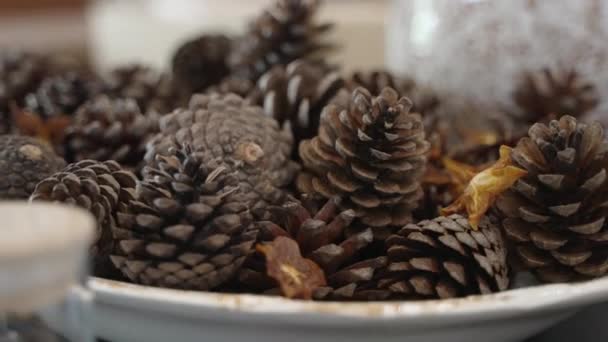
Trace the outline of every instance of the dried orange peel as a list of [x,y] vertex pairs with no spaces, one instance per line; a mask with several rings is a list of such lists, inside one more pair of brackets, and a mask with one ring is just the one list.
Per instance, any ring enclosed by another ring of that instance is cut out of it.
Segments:
[[471,227],[476,230],[481,219],[492,205],[498,196],[513,185],[518,179],[526,175],[527,171],[512,165],[511,154],[511,148],[504,145],[500,147],[500,158],[496,163],[474,176],[470,181],[459,198],[451,205],[441,210],[442,215],[465,212],[467,213]]
[[326,285],[326,280],[323,270],[313,261],[302,257],[297,242],[287,237],[280,236],[271,242],[259,245],[255,248],[266,257],[267,275],[276,280],[279,285],[284,296],[289,298],[306,299],[311,299],[315,289]]

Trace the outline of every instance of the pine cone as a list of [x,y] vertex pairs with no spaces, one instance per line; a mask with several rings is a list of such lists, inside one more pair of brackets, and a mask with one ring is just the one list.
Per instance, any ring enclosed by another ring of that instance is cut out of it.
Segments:
[[539,72],[528,72],[523,75],[513,95],[514,102],[518,105],[523,113],[522,119],[528,123],[541,122],[546,123],[563,115],[568,115],[576,117],[580,117],[592,110],[598,105],[599,101],[598,95],[594,85],[583,80],[575,69],[555,71],[546,68]]
[[394,298],[419,299],[451,298],[477,294],[483,294],[506,290],[509,284],[506,250],[501,235],[499,226],[495,220],[489,217],[483,217],[478,231],[472,230],[466,218],[457,215],[446,217],[439,217],[430,221],[426,220],[415,224],[409,224],[402,228],[397,234],[390,236],[387,240],[389,263],[386,278],[378,282],[380,288],[392,291]]
[[97,91],[95,81],[86,75],[82,75],[76,72],[69,71],[64,73],[48,77],[44,79],[33,93],[28,94],[25,100],[27,110],[38,115],[45,120],[57,116],[66,115],[70,116],[76,111],[79,106],[89,99],[89,97]]
[[79,206],[89,211],[96,217],[98,225],[96,237],[90,251],[95,259],[96,268],[105,270],[108,256],[113,246],[112,242],[111,233],[116,224],[114,215],[121,208],[135,198],[136,177],[130,172],[121,169],[120,165],[113,161],[100,162],[91,160],[84,160],[70,165],[60,171],[39,182],[29,200],[38,200],[58,202]]
[[158,129],[158,117],[152,113],[146,115],[142,114],[135,101],[130,99],[111,99],[106,96],[100,96],[82,106],[75,115],[72,125],[68,129],[67,145],[69,153],[74,160],[92,159],[97,160],[114,160],[127,167],[134,168],[140,164],[145,153],[145,145],[147,141]]
[[319,5],[319,0],[277,0],[274,4],[263,12],[250,26],[248,32],[236,44],[229,57],[229,64],[234,75],[254,81],[277,64],[285,65],[297,59],[311,56],[318,53],[328,46],[320,41],[320,37],[330,29],[332,25],[315,23],[315,19]]
[[160,119],[160,133],[148,143],[146,158],[147,162],[153,162],[156,154],[164,154],[172,147],[176,147],[177,143],[190,145],[195,151],[208,151],[209,158],[229,157],[234,158],[255,166],[264,171],[266,177],[277,187],[282,187],[291,183],[297,170],[297,165],[288,158],[292,147],[292,137],[288,130],[279,130],[277,122],[265,115],[260,107],[249,105],[247,101],[235,95],[196,95],[192,98],[189,109],[180,109]]
[[358,88],[352,94],[352,98],[346,109],[332,103],[324,109],[319,130],[319,135],[311,140],[304,141],[300,146],[300,156],[307,171],[298,177],[298,189],[304,194],[313,194],[326,198],[342,196],[344,207],[354,209],[363,225],[375,228],[401,226],[411,221],[411,214],[422,194],[420,180],[424,172],[429,143],[424,139],[425,135],[422,120],[419,114],[408,113],[412,103],[406,98],[399,99],[397,94],[392,88],[385,88],[378,97],[373,97],[366,89]]
[[172,68],[176,86],[182,89],[185,94],[191,95],[197,92],[201,92],[210,86],[219,83],[222,79],[228,75],[229,71],[226,60],[231,48],[231,40],[223,35],[203,35],[181,45],[175,53],[172,60]]
[[248,208],[249,199],[244,180],[239,179],[235,166],[226,164],[227,160],[215,159],[211,162],[203,162],[206,158],[202,152],[194,152],[188,146],[180,149],[172,148],[167,156],[158,156],[157,169],[148,168],[144,169],[144,179],[138,186],[139,199],[131,202],[128,209],[118,214],[119,227],[113,231],[117,247],[116,252],[111,258],[115,266],[132,281],[140,284],[184,289],[207,290],[216,288],[229,280],[238,272],[247,256],[253,252],[257,231]]
[[65,161],[61,158],[57,156],[49,146],[38,140],[33,138],[13,135],[0,135],[0,198],[5,199],[27,199],[34,190],[37,183],[43,179],[60,170],[65,166]]
[[104,77],[104,93],[113,98],[131,98],[135,100],[142,112],[146,113],[152,111],[163,114],[168,112],[174,109],[178,101],[176,91],[172,79],[167,75],[159,73],[152,69],[141,65],[132,65],[117,68]]
[[249,98],[253,103],[262,105],[267,115],[274,118],[282,125],[289,121],[295,141],[294,146],[298,146],[300,141],[314,137],[317,133],[322,110],[343,86],[343,80],[338,74],[322,64],[315,64],[301,60],[297,60],[286,66],[279,65],[274,67],[259,79],[256,89],[250,93]]
[[375,70],[368,72],[354,71],[346,80],[346,87],[349,91],[353,91],[358,87],[366,88],[371,94],[375,96],[379,95],[384,88],[389,87],[395,89],[400,96],[405,96],[412,100],[413,104],[412,112],[420,113],[425,120],[425,126],[432,126],[426,123],[429,120],[435,119],[435,112],[439,107],[440,101],[438,96],[432,89],[418,84],[412,79],[398,77],[385,70]]
[[530,128],[529,135],[519,141],[511,156],[515,165],[529,172],[498,199],[496,203],[507,238],[514,244],[514,254],[523,266],[533,271],[542,281],[555,282],[602,276],[608,274],[608,250],[605,246],[608,234],[605,223],[608,211],[604,205],[608,187],[606,180],[606,166],[608,162],[608,144],[604,139],[603,129],[599,123],[585,124],[570,116],[562,116],[559,121],[554,120],[548,125],[537,123]]
[[10,105],[13,103],[18,106],[23,105],[23,99],[27,93],[34,91],[44,74],[44,59],[38,55],[11,50],[0,52],[0,133],[7,133],[11,130]]
[[[375,269],[386,266],[386,258],[381,258],[366,260],[362,258],[367,251],[372,245],[374,239],[372,230],[368,228],[352,235],[348,234],[349,228],[355,217],[353,210],[340,210],[338,206],[339,198],[334,198],[326,201],[324,205],[320,208],[316,206],[316,201],[312,201],[305,198],[301,203],[295,200],[291,200],[282,206],[274,208],[272,220],[259,222],[260,232],[259,242],[270,242],[280,236],[287,236],[297,241],[303,256],[313,261],[322,268],[328,281],[328,287],[318,288],[315,293],[315,299],[374,299],[378,296],[370,296],[368,288],[372,282]],[[240,283],[244,284],[246,289],[266,290],[277,285],[266,275],[263,258],[257,254],[248,261],[239,276]]]

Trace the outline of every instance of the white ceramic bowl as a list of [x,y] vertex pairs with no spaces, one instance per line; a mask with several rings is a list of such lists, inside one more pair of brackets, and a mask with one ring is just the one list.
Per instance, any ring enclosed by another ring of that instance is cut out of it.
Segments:
[[576,284],[555,284],[508,291],[497,294],[439,301],[361,303],[315,302],[294,301],[276,297],[180,291],[147,287],[94,278],[89,282],[96,295],[96,331],[99,336],[114,342],[159,342],[246,341],[283,342],[398,341],[403,342],[434,341],[520,341],[542,331],[587,306],[608,299],[608,278]]

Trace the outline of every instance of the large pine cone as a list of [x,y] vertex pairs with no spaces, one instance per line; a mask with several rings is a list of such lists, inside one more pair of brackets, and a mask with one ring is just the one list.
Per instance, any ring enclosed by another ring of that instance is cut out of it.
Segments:
[[59,171],[65,166],[65,162],[61,157],[57,156],[49,146],[38,140],[30,137],[11,135],[0,135],[0,199],[27,199],[34,190],[37,183],[49,176]]
[[172,70],[176,85],[183,93],[191,95],[191,94],[205,90],[209,86],[219,83],[222,79],[228,75],[229,71],[227,64],[227,57],[231,48],[231,40],[223,35],[203,35],[181,45],[174,54],[172,61]]
[[608,163],[608,144],[604,139],[603,129],[599,123],[587,124],[581,123],[571,116],[562,116],[559,121],[554,120],[547,125],[537,123],[530,128],[528,137],[522,138],[512,152],[512,158],[515,165],[529,172],[498,199],[496,206],[501,215],[503,227],[507,237],[514,245],[514,254],[525,267],[532,270],[542,281],[557,282],[607,275],[608,271],[608,250],[606,246],[608,235],[605,220],[608,210],[605,205],[608,192],[608,184],[606,175]]
[[392,292],[395,298],[418,299],[430,299],[459,297],[476,294],[483,294],[506,290],[509,284],[506,249],[497,222],[489,217],[483,217],[477,232],[470,227],[467,219],[458,215],[422,221],[417,224],[408,224],[396,234],[387,239],[389,263],[387,277],[378,283],[380,288]]
[[168,112],[174,109],[178,100],[173,80],[167,74],[162,74],[150,68],[136,64],[117,68],[113,70],[108,74],[104,76],[104,88],[103,92],[113,98],[132,98],[137,102],[140,109],[145,113],[152,111],[163,114]]
[[115,226],[115,213],[135,198],[136,177],[130,172],[123,170],[118,163],[111,161],[100,162],[91,160],[85,160],[69,165],[61,171],[50,176],[39,183],[30,198],[32,200],[40,200],[58,202],[79,206],[91,212],[96,218],[98,224],[96,238],[92,247],[91,252],[95,259],[95,266],[103,268],[112,248],[111,233]]
[[553,71],[549,69],[544,69],[538,72],[528,72],[523,75],[513,95],[513,99],[521,111],[522,119],[531,124],[537,122],[547,123],[553,119],[557,119],[562,115],[567,115],[579,117],[592,110],[598,105],[599,101],[597,92],[593,84],[585,82],[575,70],[567,70]]
[[298,177],[298,188],[303,193],[314,194],[327,198],[338,196],[343,197],[342,206],[354,209],[361,222],[366,226],[370,226],[375,228],[401,226],[411,221],[411,214],[422,194],[420,179],[424,172],[429,144],[425,139],[424,127],[420,115],[410,113],[411,103],[406,97],[400,99],[393,89],[385,88],[378,97],[373,97],[366,89],[358,88],[352,94],[352,99],[346,108],[333,104],[326,107],[323,112],[318,137],[304,141],[300,146],[300,156],[307,172]]
[[229,58],[229,64],[234,74],[246,79],[255,80],[261,75],[270,70],[272,66],[279,64],[285,65],[299,58],[308,57],[321,51],[328,46],[320,41],[321,36],[329,30],[331,25],[314,23],[319,5],[319,0],[277,0],[274,4],[263,12],[250,26],[248,32],[235,45]]
[[258,79],[257,88],[250,93],[249,98],[252,102],[263,106],[267,115],[274,118],[282,125],[289,121],[295,141],[294,146],[298,146],[300,141],[314,137],[317,133],[322,110],[343,86],[343,81],[337,72],[331,71],[327,66],[299,60],[293,62],[286,66],[277,65]]
[[[305,199],[301,202],[292,200],[274,210],[272,220],[260,222],[260,242],[272,241],[279,236],[288,236],[297,242],[304,257],[312,260],[322,268],[328,281],[328,286],[315,290],[315,299],[335,299],[339,300],[350,299],[370,300],[378,298],[377,294],[370,291],[376,270],[386,267],[387,261],[385,257],[366,259],[368,249],[372,246],[374,240],[373,231],[369,228],[350,235],[348,230],[355,217],[354,210],[341,210],[338,205],[339,199],[335,198],[326,201],[322,207],[318,208],[315,202]],[[266,289],[271,286],[276,286],[265,274],[262,258],[253,257],[240,274],[240,282],[246,285],[248,289]]]
[[292,147],[292,135],[287,129],[280,130],[277,122],[264,114],[262,108],[250,105],[238,96],[214,94],[210,95],[194,95],[191,101],[189,109],[180,109],[160,119],[160,133],[149,142],[146,156],[147,162],[153,162],[156,154],[164,154],[171,148],[183,143],[189,145],[196,151],[206,151],[208,156],[212,158],[234,158],[258,167],[273,184],[280,187],[288,185],[292,181],[297,170],[297,166],[289,157]]
[[253,252],[257,234],[248,205],[249,201],[246,183],[235,171],[235,167],[218,158],[210,162],[204,162],[203,152],[193,152],[188,146],[180,149],[172,148],[167,156],[157,156],[157,168],[145,168],[144,179],[138,186],[139,199],[131,202],[127,210],[119,213],[119,227],[113,231],[117,247],[116,252],[111,258],[115,266],[133,282],[149,285],[184,289],[205,290],[213,289],[230,280],[238,272],[246,258]]
[[82,106],[76,113],[71,125],[68,129],[67,142],[68,155],[74,160],[92,159],[97,160],[114,160],[127,167],[134,168],[140,164],[143,158],[147,141],[158,129],[158,116],[152,113],[146,115],[142,114],[136,102],[130,99],[111,99],[105,96],[101,96]]
[[44,74],[44,59],[37,55],[18,51],[8,50],[0,53],[0,133],[8,133],[11,127],[10,108],[11,102],[19,106],[23,105],[23,100],[26,94],[35,90],[37,86]]

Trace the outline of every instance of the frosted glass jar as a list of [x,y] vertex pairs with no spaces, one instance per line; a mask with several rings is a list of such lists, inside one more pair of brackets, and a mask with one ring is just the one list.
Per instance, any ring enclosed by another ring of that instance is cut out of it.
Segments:
[[[97,66],[101,69],[106,69],[119,64],[133,62],[141,62],[157,67],[166,67],[174,51],[183,40],[204,32],[221,32],[230,35],[243,33],[250,19],[275,0],[242,0],[236,1],[212,0],[98,0],[92,1],[87,11],[87,21],[91,54]],[[319,13],[320,21],[330,21],[336,24],[329,39],[340,44],[340,49],[333,58],[347,69],[380,67],[384,65],[385,21],[389,0],[330,0],[324,1]]]
[[387,60],[391,68],[402,73],[407,73],[443,91],[460,93],[491,104],[497,102],[507,106],[512,105],[510,98],[516,78],[523,71],[533,71],[545,67],[553,68],[574,67],[587,80],[594,83],[600,94],[608,91],[608,69],[606,65],[608,54],[608,1],[597,0],[394,0],[393,5],[391,23],[387,38],[388,43]]
[[93,342],[91,326],[92,296],[83,284],[86,278],[85,272],[88,249],[93,237],[95,222],[90,214],[82,210],[55,204],[18,202],[0,202],[0,283],[0,342]]

